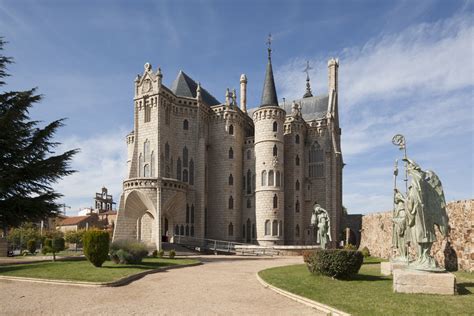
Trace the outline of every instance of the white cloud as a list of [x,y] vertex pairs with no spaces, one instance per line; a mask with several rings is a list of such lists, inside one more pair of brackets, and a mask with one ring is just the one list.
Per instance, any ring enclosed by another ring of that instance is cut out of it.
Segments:
[[125,140],[126,130],[117,128],[115,132],[109,132],[88,138],[83,138],[79,136],[74,136],[61,140],[62,144],[58,150],[59,152],[79,147],[81,151],[73,158],[72,166],[77,172],[61,180],[54,188],[64,195],[63,202],[72,207],[71,208],[70,214],[75,214],[79,208],[92,206],[95,192],[99,192],[102,186],[108,187],[110,193],[113,194],[115,202],[119,202],[122,186],[122,182],[126,175],[126,165],[127,153]]

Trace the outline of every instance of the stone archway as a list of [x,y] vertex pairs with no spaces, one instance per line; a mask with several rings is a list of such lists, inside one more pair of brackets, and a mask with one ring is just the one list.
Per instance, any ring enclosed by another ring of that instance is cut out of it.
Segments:
[[186,196],[184,192],[180,192],[178,191],[168,195],[165,200],[161,209],[161,240],[164,241],[172,242],[171,238],[176,232],[176,225],[180,226],[185,222],[186,202]]

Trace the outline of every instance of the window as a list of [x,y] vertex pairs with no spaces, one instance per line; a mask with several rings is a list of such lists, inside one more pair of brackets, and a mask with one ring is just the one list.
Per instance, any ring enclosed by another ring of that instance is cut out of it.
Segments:
[[233,125],[230,125],[228,131],[230,135],[233,135],[234,134],[234,130]]
[[252,238],[255,239],[256,237],[256,228],[255,224],[252,224]]
[[168,143],[168,141],[165,145],[165,157],[166,161],[168,161],[170,157],[170,147]]
[[271,227],[270,220],[266,220],[265,223],[265,235],[270,235],[270,231]]
[[194,163],[192,158],[189,165],[189,183],[190,185],[194,185]]
[[188,150],[186,146],[183,149],[183,166],[184,168],[188,167]]
[[185,169],[183,171],[183,177],[182,181],[184,182],[188,182],[188,171],[189,170]]
[[309,154],[309,177],[324,177],[324,155],[323,150],[317,142],[315,142],[311,147]]
[[300,237],[300,229],[298,224],[297,223],[295,230],[295,237]]
[[266,186],[266,180],[267,174],[265,170],[263,170],[261,176],[261,186]]
[[277,132],[278,130],[278,125],[276,121],[274,122],[273,123],[273,132]]
[[272,236],[277,236],[278,234],[278,222],[277,220],[273,220],[272,227]]
[[177,224],[175,227],[175,233],[174,231],[175,235],[179,235],[179,227]]
[[142,177],[143,175],[143,170],[142,170],[144,162],[143,156],[141,153],[139,156],[139,177]]
[[150,177],[150,166],[149,164],[145,164],[144,169],[144,177]]
[[232,196],[230,196],[228,202],[228,207],[229,209],[233,209],[234,205],[234,201]]
[[251,150],[247,150],[247,160],[250,160],[251,158]]
[[150,122],[151,114],[151,105],[146,103],[145,102],[144,113],[144,120],[145,124],[146,122]]
[[144,147],[143,151],[145,158],[146,159],[147,159],[150,153],[150,144],[149,140],[146,140],[144,143]]
[[234,155],[232,147],[228,150],[230,151],[228,153],[229,159],[233,159]]
[[230,174],[228,180],[228,185],[231,186],[233,185],[233,178],[232,174]]
[[252,175],[250,170],[248,170],[247,173],[247,194],[251,194],[252,190],[251,179],[252,179]]
[[189,227],[190,226],[186,225],[186,236],[189,236]]
[[243,224],[242,227],[242,235],[245,239],[246,233],[246,229],[245,231],[246,227],[245,229],[245,224]]
[[195,218],[194,205],[192,205],[191,208],[191,214],[190,218],[191,216],[190,220],[193,225],[194,223]]
[[182,224],[180,227],[180,235],[184,235],[184,227]]
[[181,165],[181,160],[179,156],[177,162],[177,167],[176,172],[177,170],[177,175],[176,179],[181,181],[182,178],[181,175],[182,170]]
[[295,190],[298,191],[300,190],[300,183],[298,179],[295,183]]
[[281,220],[279,221],[278,232],[278,236],[282,236],[283,234],[283,225]]
[[274,186],[274,171],[272,170],[270,170],[268,174],[268,185],[270,186]]
[[281,184],[280,172],[278,171],[276,171],[276,185],[278,188]]
[[185,119],[183,122],[183,128],[184,130],[188,130],[189,128],[189,124],[188,120]]
[[299,213],[300,209],[300,204],[298,199],[295,204],[295,212],[298,213]]
[[247,200],[247,206],[246,204],[247,208],[251,208],[251,200],[249,197]]
[[278,208],[278,196],[275,194],[273,198],[273,207],[274,209]]
[[232,222],[231,222],[228,227],[228,236],[233,236],[233,226]]
[[275,158],[278,154],[278,149],[276,145],[274,145],[273,150],[273,155]]
[[296,134],[295,139],[295,143],[298,144],[300,143],[300,138],[299,134]]
[[194,226],[191,226],[191,228],[190,235],[193,236],[194,236]]
[[154,159],[154,151],[152,151],[150,158],[150,168],[151,176],[153,177],[155,176]]
[[186,223],[189,223],[190,215],[190,211],[189,204],[186,204]]
[[296,155],[295,162],[296,166],[299,166],[300,164],[300,160],[299,155]]

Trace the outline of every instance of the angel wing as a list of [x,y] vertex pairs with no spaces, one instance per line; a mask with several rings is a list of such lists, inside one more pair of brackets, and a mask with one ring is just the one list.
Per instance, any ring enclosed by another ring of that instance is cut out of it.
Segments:
[[421,182],[421,189],[423,197],[422,199],[424,204],[425,221],[427,221],[427,225],[437,225],[442,235],[446,237],[449,232],[448,216],[446,210],[446,203],[442,183],[434,171],[427,170]]

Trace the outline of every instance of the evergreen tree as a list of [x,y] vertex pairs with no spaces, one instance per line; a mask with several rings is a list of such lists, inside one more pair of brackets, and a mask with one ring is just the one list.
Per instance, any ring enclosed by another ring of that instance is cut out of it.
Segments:
[[[38,121],[30,120],[29,109],[43,98],[37,94],[35,89],[25,91],[18,91],[0,92],[0,228],[3,228],[5,235],[7,227],[18,227],[22,222],[31,221],[38,221],[59,214],[59,205],[57,201],[62,195],[52,189],[52,185],[63,177],[76,171],[70,169],[69,163],[78,150],[74,149],[57,155],[54,150],[60,143],[52,141],[53,135],[64,123],[64,119],[56,120],[41,128]],[[6,84],[4,79],[9,76],[7,72],[7,65],[12,63],[12,58],[3,56],[2,52],[5,42],[0,36],[0,88]]]

